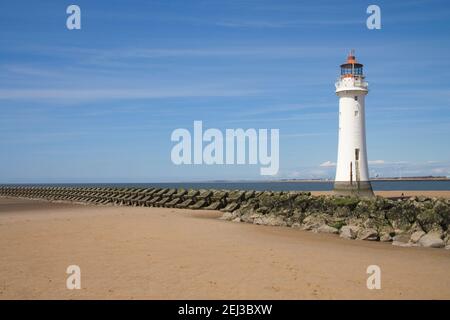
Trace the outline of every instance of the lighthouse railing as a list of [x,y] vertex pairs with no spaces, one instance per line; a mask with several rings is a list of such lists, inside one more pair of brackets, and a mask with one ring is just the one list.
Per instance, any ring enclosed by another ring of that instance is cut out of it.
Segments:
[[357,79],[347,78],[343,79],[339,78],[338,79],[335,84],[335,85],[337,89],[342,88],[347,88],[356,87],[366,89],[368,89],[368,82],[365,81],[361,79]]

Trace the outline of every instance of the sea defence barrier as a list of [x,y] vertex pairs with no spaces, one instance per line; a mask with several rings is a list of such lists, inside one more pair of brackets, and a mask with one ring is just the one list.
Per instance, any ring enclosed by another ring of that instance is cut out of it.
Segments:
[[399,246],[419,246],[450,249],[450,199],[422,197],[414,197],[402,199],[392,199],[380,197],[368,198],[348,197],[328,195],[314,196],[309,192],[291,191],[287,192],[195,189],[156,188],[69,187],[5,186],[0,188],[0,196],[45,200],[55,202],[67,202],[98,205],[132,206],[214,210],[219,210],[223,212],[221,219],[237,222],[243,222],[264,225],[293,227],[315,232],[337,234],[342,238],[375,241],[391,242]]

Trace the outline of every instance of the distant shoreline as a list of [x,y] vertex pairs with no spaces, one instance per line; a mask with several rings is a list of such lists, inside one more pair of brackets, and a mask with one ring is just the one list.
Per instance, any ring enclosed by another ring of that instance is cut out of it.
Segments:
[[[80,182],[43,182],[39,183],[35,182],[29,183],[0,183],[0,187],[25,187],[29,186],[52,187],[67,187],[69,186],[78,187],[149,187],[156,186],[168,188],[201,189],[221,189],[232,190],[237,189],[261,191],[261,190],[284,191],[332,191],[334,183],[332,179],[276,179],[272,180],[213,180],[195,181],[173,182],[89,182],[82,183]],[[371,179],[373,191],[426,190],[445,190],[450,191],[450,179],[442,176],[428,177],[397,177],[375,178]]]
[[[386,178],[370,178],[370,181],[450,181],[450,178],[444,177],[402,177],[404,178],[396,177],[388,177]],[[284,180],[271,180],[266,182],[326,182],[324,183],[334,182],[334,180],[320,179],[288,179]]]

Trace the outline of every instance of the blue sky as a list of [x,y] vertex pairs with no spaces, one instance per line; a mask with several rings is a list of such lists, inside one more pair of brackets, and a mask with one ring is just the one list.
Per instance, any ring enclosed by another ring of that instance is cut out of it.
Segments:
[[[175,166],[170,159],[172,131],[177,128],[192,129],[194,120],[202,120],[205,128],[276,128],[280,130],[280,178],[304,178],[333,177],[337,152],[338,100],[334,93],[334,83],[349,50],[354,47],[358,60],[364,64],[370,92],[366,100],[367,141],[370,172],[381,176],[450,175],[450,3],[444,0],[380,1],[328,1],[249,0],[209,1],[30,1],[14,0],[0,3],[0,183],[29,182],[143,182],[236,179],[264,179],[259,174],[260,165],[208,166]],[[71,4],[80,5],[82,29],[69,31],[66,27],[66,7]],[[366,29],[367,8],[372,3],[381,7],[382,30]]]

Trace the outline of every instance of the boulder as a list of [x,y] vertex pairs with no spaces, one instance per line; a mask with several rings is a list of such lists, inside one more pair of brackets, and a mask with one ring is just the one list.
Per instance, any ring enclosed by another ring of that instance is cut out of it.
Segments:
[[346,219],[346,225],[353,226],[355,226],[362,227],[363,221],[361,218],[352,217],[348,219]]
[[[402,242],[406,243],[409,242],[411,235],[408,233],[399,233],[393,237],[393,240],[398,242]],[[395,231],[398,232],[399,232],[399,230]]]
[[323,218],[323,217],[315,215],[310,215],[304,219],[303,222],[303,230],[315,230],[317,229],[326,222]]
[[219,218],[223,220],[228,220],[230,221],[236,218],[236,214],[231,212],[226,212]]
[[321,233],[325,233],[338,234],[339,232],[339,230],[338,229],[325,224],[316,229],[317,232]]
[[393,238],[389,232],[382,232],[380,235],[380,241],[383,242],[389,242],[393,241]]
[[393,240],[392,245],[404,247],[408,247],[412,246],[410,242],[410,234],[405,233],[401,233],[393,237]]
[[444,239],[445,235],[445,234],[440,226],[437,226],[432,229],[432,230],[427,233],[429,234],[433,234],[433,235],[442,239]]
[[204,209],[208,210],[219,210],[223,205],[221,201],[217,201],[212,203]]
[[234,202],[229,203],[231,202],[229,202],[225,208],[220,209],[220,211],[225,212],[232,212],[238,209],[240,205],[241,204]]
[[254,223],[254,220],[262,216],[261,214],[255,213],[250,212],[250,213],[245,214],[240,216],[242,222],[250,223]]
[[357,226],[343,226],[340,230],[340,237],[348,239],[355,239],[357,236],[358,232],[360,228]]
[[385,242],[391,242],[396,233],[394,229],[390,226],[385,226],[381,228],[380,228],[379,232],[380,236],[380,241]]
[[374,229],[372,228],[368,228],[366,229],[361,229],[357,237],[358,240],[375,241],[379,240],[378,232]]
[[255,224],[265,225],[272,226],[286,226],[286,222],[284,221],[283,217],[275,215],[263,215],[254,219],[253,222]]
[[417,243],[426,233],[423,231],[417,231],[415,232],[411,235],[410,240],[413,243]]
[[424,247],[437,248],[442,248],[445,246],[444,242],[441,238],[441,234],[440,236],[439,233],[435,232],[430,232],[427,234],[422,236],[419,241],[419,244]]
[[202,199],[198,201],[194,204],[189,206],[188,208],[196,210],[201,208],[207,205],[207,201],[203,199]]

